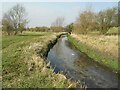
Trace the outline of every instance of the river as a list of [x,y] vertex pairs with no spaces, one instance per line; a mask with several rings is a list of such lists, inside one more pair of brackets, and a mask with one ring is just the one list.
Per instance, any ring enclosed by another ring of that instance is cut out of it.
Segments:
[[47,60],[50,61],[50,65],[54,68],[54,72],[58,73],[59,71],[63,71],[63,72],[65,75],[73,80],[81,83],[87,85],[88,88],[117,88],[118,86],[118,79],[117,75],[111,72],[111,71],[95,62],[85,54],[76,49],[68,40],[67,36],[66,35],[62,35],[58,40],[56,44],[50,50],[47,57]]

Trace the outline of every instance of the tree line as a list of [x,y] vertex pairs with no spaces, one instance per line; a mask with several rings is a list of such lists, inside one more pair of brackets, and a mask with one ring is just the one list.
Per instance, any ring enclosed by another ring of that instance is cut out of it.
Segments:
[[60,32],[65,31],[64,26],[64,17],[57,17],[55,21],[52,23],[50,27],[44,26],[39,27],[29,28],[29,31],[44,32]]
[[35,27],[27,28],[28,31],[37,32],[49,32],[50,30],[50,28],[45,26],[40,26],[42,27]]
[[74,23],[74,27],[72,32],[76,33],[80,33],[84,34],[88,33],[92,31],[98,31],[102,34],[106,34],[111,27],[118,27],[118,8],[116,7],[112,7],[114,8],[105,9],[107,10],[102,10],[97,13],[94,12],[90,10],[86,10],[81,13],[80,14],[76,21]]
[[66,26],[63,25],[65,25],[64,22],[65,21],[64,17],[57,17],[53,23],[52,23],[50,27],[45,26],[32,28],[26,28],[27,22],[28,24],[27,14],[25,9],[22,5],[18,4],[17,4],[8,11],[9,12],[4,13],[2,20],[2,30],[6,32],[9,35],[13,34],[15,35],[19,33],[21,33],[26,30],[30,31],[43,32],[63,32],[75,33],[79,33],[86,34],[93,31],[99,31],[99,33],[104,34],[106,34],[111,27],[118,27],[118,8],[116,7],[111,8],[103,10],[102,10],[98,12],[97,13],[89,9],[90,10],[85,10],[79,14],[79,15],[75,22],[72,23]]
[[31,28],[26,28],[26,26],[28,22],[27,15],[27,11],[26,13],[25,7],[21,6],[23,5],[18,4],[16,5],[9,9],[10,10],[5,13],[4,14],[2,20],[2,31],[6,33],[8,34],[6,35],[16,35],[23,32],[24,31],[28,31],[43,32],[51,32],[49,31],[54,32],[59,32],[64,31],[64,26],[63,28],[64,21],[64,17],[57,17],[55,21],[51,24],[51,27],[44,26]]

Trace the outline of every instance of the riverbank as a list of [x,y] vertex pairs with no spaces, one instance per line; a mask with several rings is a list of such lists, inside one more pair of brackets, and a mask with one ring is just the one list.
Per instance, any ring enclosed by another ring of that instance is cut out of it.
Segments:
[[56,38],[62,33],[38,33],[30,32],[26,32],[22,35],[14,36],[3,36],[2,41],[3,44],[2,49],[2,87],[5,88],[69,88],[76,87],[76,84],[68,79],[63,75],[58,73],[59,74],[55,74],[48,64],[45,61],[44,54],[45,56],[48,49],[48,45],[55,42]]
[[108,67],[111,70],[116,73],[118,73],[118,58],[117,60],[118,56],[118,36],[110,36],[94,35],[79,35],[71,34],[73,35],[68,35],[68,37],[69,41],[77,47],[80,51],[85,53],[91,58],[95,61],[99,63],[104,66]]

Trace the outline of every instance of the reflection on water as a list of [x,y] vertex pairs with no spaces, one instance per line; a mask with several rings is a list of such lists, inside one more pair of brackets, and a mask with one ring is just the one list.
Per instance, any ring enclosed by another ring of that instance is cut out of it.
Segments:
[[74,46],[70,44],[67,38],[68,37],[64,35],[62,36],[61,37],[56,44],[50,51],[48,54],[48,55],[47,59],[51,62],[51,66],[56,69],[54,70],[57,74],[58,71],[62,71],[68,75],[66,76],[68,76],[74,80],[79,80],[86,83],[86,85],[90,88],[96,88],[101,87],[105,88],[114,87],[119,87],[116,85],[118,85],[117,81],[118,79],[116,75],[111,72],[107,70],[101,66],[92,61],[91,59],[84,54],[78,51]]

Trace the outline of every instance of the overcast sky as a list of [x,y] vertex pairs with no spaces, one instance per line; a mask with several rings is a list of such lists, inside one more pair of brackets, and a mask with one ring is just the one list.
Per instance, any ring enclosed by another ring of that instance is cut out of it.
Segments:
[[[88,2],[90,3],[86,2],[25,2],[27,3],[24,2],[20,3],[21,4],[25,7],[28,14],[28,16],[27,16],[30,22],[29,22],[28,26],[32,27],[39,26],[50,26],[52,22],[54,22],[56,18],[61,16],[65,18],[65,23],[66,25],[70,23],[75,21],[78,16],[81,11],[85,10],[87,6],[91,6],[93,11],[97,12],[104,9],[111,8],[114,6],[118,6],[118,3],[116,2]],[[8,11],[9,9],[15,5],[16,5],[16,3],[10,2],[4,3],[6,2],[2,3],[2,12],[4,13]],[[1,14],[0,17],[1,19]],[[0,10],[1,12],[1,8]]]

